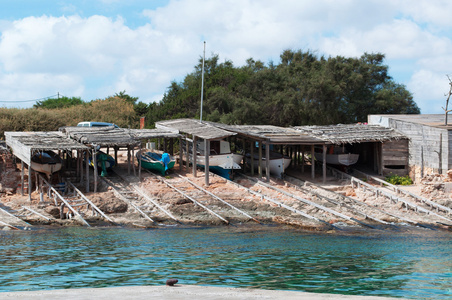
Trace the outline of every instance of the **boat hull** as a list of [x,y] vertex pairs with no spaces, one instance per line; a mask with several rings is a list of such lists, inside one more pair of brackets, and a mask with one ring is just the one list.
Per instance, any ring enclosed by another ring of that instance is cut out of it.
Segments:
[[[242,162],[244,156],[239,154],[231,153],[226,154],[218,154],[209,156],[209,170],[214,173],[229,180],[230,181],[233,170],[238,170],[242,168],[238,165]],[[206,157],[203,155],[196,155],[196,165],[205,168],[206,161]],[[190,156],[190,162],[192,162],[192,156]]]
[[[156,156],[157,154],[160,158],[161,156],[160,155],[154,152],[148,150],[148,151],[144,150],[143,152],[139,152],[135,155],[140,163],[141,161],[141,167],[160,174],[163,176],[167,173],[166,172],[174,167],[176,161],[171,157],[170,158],[170,162],[168,163],[166,169],[164,162],[159,160],[160,159]],[[144,156],[141,154],[144,153]]]
[[[326,154],[326,162],[327,164],[338,165],[349,166],[354,164],[357,163],[357,162],[359,158],[359,154],[346,153],[344,154]],[[315,153],[315,158],[318,160],[323,162],[323,154],[321,153]]]
[[62,166],[62,161],[60,157],[55,153],[52,151],[43,151],[45,152],[38,153],[33,156],[31,160],[31,168],[37,172],[43,173],[47,175],[50,175],[57,172],[61,170]]
[[[285,156],[276,153],[272,153],[269,162],[270,175],[271,174],[278,178],[282,178],[284,175],[285,170],[287,169],[291,162],[291,160],[289,157]],[[254,169],[258,169],[259,163],[259,157],[255,155],[253,159],[253,165]],[[264,171],[266,167],[266,161],[265,157],[263,157],[261,163],[261,167]],[[251,156],[247,155],[246,159],[248,164],[251,164]]]

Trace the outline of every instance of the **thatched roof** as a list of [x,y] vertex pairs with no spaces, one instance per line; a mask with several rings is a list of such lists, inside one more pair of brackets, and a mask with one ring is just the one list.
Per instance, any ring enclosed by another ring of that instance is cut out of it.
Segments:
[[81,143],[94,146],[102,146],[100,147],[112,146],[125,147],[130,146],[139,145],[142,139],[161,138],[177,138],[181,135],[172,131],[157,129],[135,129],[117,128],[113,126],[97,127],[82,127],[76,126],[70,127],[68,126],[60,128],[60,131],[64,133],[69,137]]
[[308,134],[301,133],[301,132],[291,128],[287,128],[270,125],[228,125],[219,123],[207,122],[213,126],[233,132],[251,139],[256,140],[267,141],[272,144],[303,144],[307,145],[318,144],[322,144],[325,142],[321,140]]
[[338,124],[340,125],[318,126],[297,126],[293,128],[304,134],[306,134],[333,144],[337,144],[369,142],[380,142],[392,140],[404,139],[408,138],[406,136],[392,128],[388,128],[377,125],[359,124]]
[[94,146],[99,146],[104,147],[109,146],[126,147],[132,145],[136,145],[137,141],[134,136],[133,137],[128,129],[118,128],[113,127],[115,126],[97,127],[80,127],[76,126],[70,127],[61,127],[60,130],[64,133],[70,138],[75,140],[83,144]]
[[88,148],[84,145],[76,141],[57,131],[53,131],[49,132],[5,132],[5,137],[6,143],[12,150],[14,154],[29,165],[30,163],[31,157],[34,152],[49,150],[87,150]]
[[207,122],[201,122],[197,120],[191,119],[177,119],[173,120],[161,121],[155,123],[156,127],[160,129],[168,130],[172,130],[177,132],[190,134],[197,137],[208,140],[215,139],[220,139],[231,136],[235,135],[235,133],[218,128],[213,126]]

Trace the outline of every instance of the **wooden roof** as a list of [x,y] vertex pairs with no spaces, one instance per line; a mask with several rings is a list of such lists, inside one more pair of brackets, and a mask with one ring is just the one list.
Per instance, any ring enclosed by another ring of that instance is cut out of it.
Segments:
[[86,146],[74,140],[69,138],[60,132],[56,131],[52,131],[50,132],[5,132],[5,136],[6,144],[12,149],[15,156],[16,156],[29,165],[31,160],[31,157],[35,152],[49,150],[84,150],[88,149]]
[[60,128],[60,131],[67,135],[68,137],[77,141],[83,144],[94,146],[99,146],[103,147],[110,146],[126,147],[131,145],[135,145],[138,143],[135,137],[130,133],[129,129],[117,128],[113,126],[97,127],[81,127],[77,126],[69,127],[70,126]]
[[155,122],[156,128],[167,130],[177,131],[177,132],[190,134],[197,137],[208,140],[219,139],[235,135],[235,133],[219,128],[213,126],[207,122],[201,122],[197,120],[191,119],[177,119],[173,120],[170,120]]
[[100,145],[101,147],[112,146],[124,147],[138,145],[142,139],[159,138],[177,138],[180,136],[177,132],[159,129],[135,129],[117,128],[113,126],[97,127],[84,127],[76,126],[70,127],[69,126],[60,128],[61,131],[71,138],[81,143],[94,146]]
[[270,125],[227,125],[219,123],[207,122],[213,126],[233,132],[239,135],[244,136],[250,138],[254,140],[267,141],[271,144],[306,144],[304,145],[323,144],[324,141],[308,134],[302,133],[301,132],[291,128],[287,128]]
[[318,126],[300,126],[292,127],[302,133],[312,136],[330,143],[335,144],[371,142],[381,142],[391,140],[406,139],[407,137],[394,129],[377,125],[359,124],[338,124],[340,125]]

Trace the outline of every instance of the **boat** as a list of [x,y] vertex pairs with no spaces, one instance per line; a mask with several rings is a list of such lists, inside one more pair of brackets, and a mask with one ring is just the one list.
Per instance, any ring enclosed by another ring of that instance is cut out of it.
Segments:
[[[285,155],[272,151],[270,151],[270,159],[269,164],[270,174],[272,174],[278,178],[282,178],[285,171],[291,162],[291,158]],[[253,165],[254,169],[258,169],[259,163],[259,155],[254,153],[253,160]],[[262,157],[261,166],[262,170],[265,170],[266,166],[266,160],[265,156]],[[251,154],[247,153],[246,158],[247,164],[251,165]]]
[[146,169],[160,173],[163,176],[171,169],[174,167],[176,160],[167,153],[160,154],[148,149],[142,149],[135,154],[139,162],[141,161],[141,166]]
[[62,160],[60,156],[56,153],[52,151],[48,150],[46,151],[42,151],[35,154],[31,157],[31,168],[36,171],[45,174],[49,176],[54,173],[60,171],[62,167]]
[[[227,179],[231,181],[233,170],[241,169],[240,164],[242,161],[244,156],[236,153],[232,153],[230,149],[230,143],[226,141],[223,140],[211,141],[210,142],[209,169],[210,171]],[[197,146],[197,151],[196,164],[199,166],[204,168],[206,163],[206,157],[204,153],[205,151],[204,141],[198,141]],[[190,149],[189,159],[191,163],[193,156],[192,153],[192,149]],[[183,148],[185,152],[185,147],[183,147]]]
[[[335,165],[346,166],[347,167],[356,163],[357,163],[360,154],[346,153],[344,147],[342,147],[342,149],[337,147],[331,146],[328,151],[326,155],[326,163],[329,164]],[[316,150],[314,153],[316,159],[323,162],[323,154],[322,150],[316,148]]]
[[[106,176],[108,172],[109,171],[116,165],[116,161],[115,160],[112,156],[101,151],[98,151],[96,154],[97,167],[100,168],[102,177]],[[94,162],[93,164],[92,156],[90,156],[89,159],[89,165],[94,168]]]

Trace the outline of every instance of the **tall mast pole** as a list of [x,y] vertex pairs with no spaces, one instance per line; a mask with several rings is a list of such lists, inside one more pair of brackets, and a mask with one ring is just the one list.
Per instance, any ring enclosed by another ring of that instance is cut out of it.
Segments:
[[201,101],[200,118],[200,122],[202,122],[203,103],[203,95],[204,77],[204,69],[205,55],[205,51],[206,43],[204,40],[203,62],[202,63],[202,77],[201,94]]

